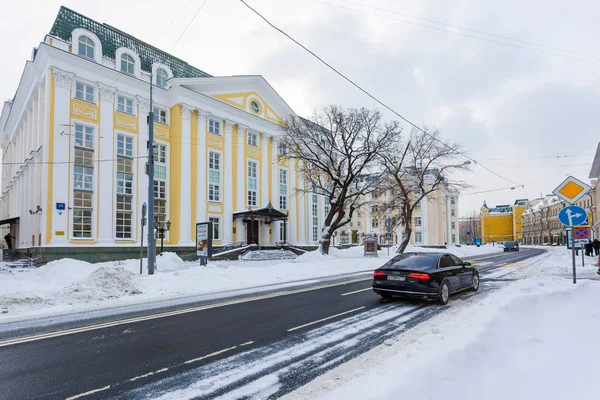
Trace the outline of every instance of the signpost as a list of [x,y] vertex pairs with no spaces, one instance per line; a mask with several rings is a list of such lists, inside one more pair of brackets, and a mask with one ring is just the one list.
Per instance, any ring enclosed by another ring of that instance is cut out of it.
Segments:
[[[578,228],[582,225],[587,225],[587,212],[582,208],[574,205],[563,208],[558,214],[558,218],[561,223],[571,228],[571,244],[573,271],[573,283],[576,284],[576,262],[575,255],[576,239],[578,234],[581,235],[583,234],[582,228]],[[573,183],[568,179],[564,182],[553,192],[565,200],[570,203],[574,203],[590,189],[588,185],[576,183],[570,186],[569,183]],[[582,247],[582,258],[584,250]],[[584,186],[587,186],[587,191]]]
[[203,223],[196,223],[196,246],[197,250],[196,253],[200,260],[200,265],[207,265],[208,258],[212,256],[212,222],[205,222]]
[[142,209],[141,214],[142,212],[141,223],[141,237],[140,258],[140,275],[142,275],[143,267],[142,268],[143,252],[143,239],[144,227],[146,223],[147,205],[145,202],[142,205]]

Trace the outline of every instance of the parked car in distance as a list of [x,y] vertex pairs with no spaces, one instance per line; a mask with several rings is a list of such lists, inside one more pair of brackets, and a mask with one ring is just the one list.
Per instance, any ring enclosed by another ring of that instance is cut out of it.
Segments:
[[508,241],[504,243],[504,252],[517,251],[519,251],[519,246],[518,242],[514,241]]
[[375,293],[385,299],[396,297],[418,297],[438,300],[439,304],[446,305],[451,294],[465,290],[472,290],[477,291],[479,287],[479,274],[476,268],[454,255],[445,253],[422,253],[412,252],[398,255],[379,268],[374,271],[372,286]]

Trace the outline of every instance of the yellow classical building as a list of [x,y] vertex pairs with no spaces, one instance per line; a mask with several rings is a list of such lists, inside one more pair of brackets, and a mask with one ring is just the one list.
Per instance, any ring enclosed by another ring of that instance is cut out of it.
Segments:
[[519,199],[512,205],[499,205],[490,209],[485,202],[480,211],[480,220],[481,238],[483,243],[511,241],[518,241],[522,240],[523,232],[523,216],[527,203],[527,199]]

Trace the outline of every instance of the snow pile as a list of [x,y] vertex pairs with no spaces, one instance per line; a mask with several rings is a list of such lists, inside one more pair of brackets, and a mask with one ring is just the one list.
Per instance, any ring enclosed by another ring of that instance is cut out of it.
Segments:
[[133,273],[121,267],[117,268],[102,266],[93,271],[87,278],[81,281],[73,283],[57,293],[58,297],[63,297],[71,300],[86,301],[95,301],[116,298],[126,295],[133,295],[141,293],[133,283]]
[[[311,383],[287,396],[288,399],[397,399],[399,393],[406,399],[485,400],[527,399],[600,399],[600,388],[596,383],[596,361],[600,356],[600,347],[595,344],[600,326],[600,282],[583,278],[574,286],[570,280],[568,251],[560,247],[534,260],[527,260],[515,275],[521,275],[524,279],[504,284],[500,289],[482,293],[465,300],[451,302],[449,309],[399,336],[391,345],[379,347],[321,376]],[[448,388],[469,388],[469,390],[448,390]],[[596,271],[598,266],[590,266],[590,271]]]

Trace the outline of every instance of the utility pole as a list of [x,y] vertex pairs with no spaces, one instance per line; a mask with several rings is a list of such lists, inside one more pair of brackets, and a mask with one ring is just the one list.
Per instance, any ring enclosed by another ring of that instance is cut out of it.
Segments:
[[153,276],[155,268],[155,255],[154,222],[154,157],[154,116],[153,112],[152,81],[152,74],[150,74],[150,104],[148,118],[148,159],[147,163],[148,185],[148,205],[147,209],[149,230],[148,231],[147,248],[148,274]]

